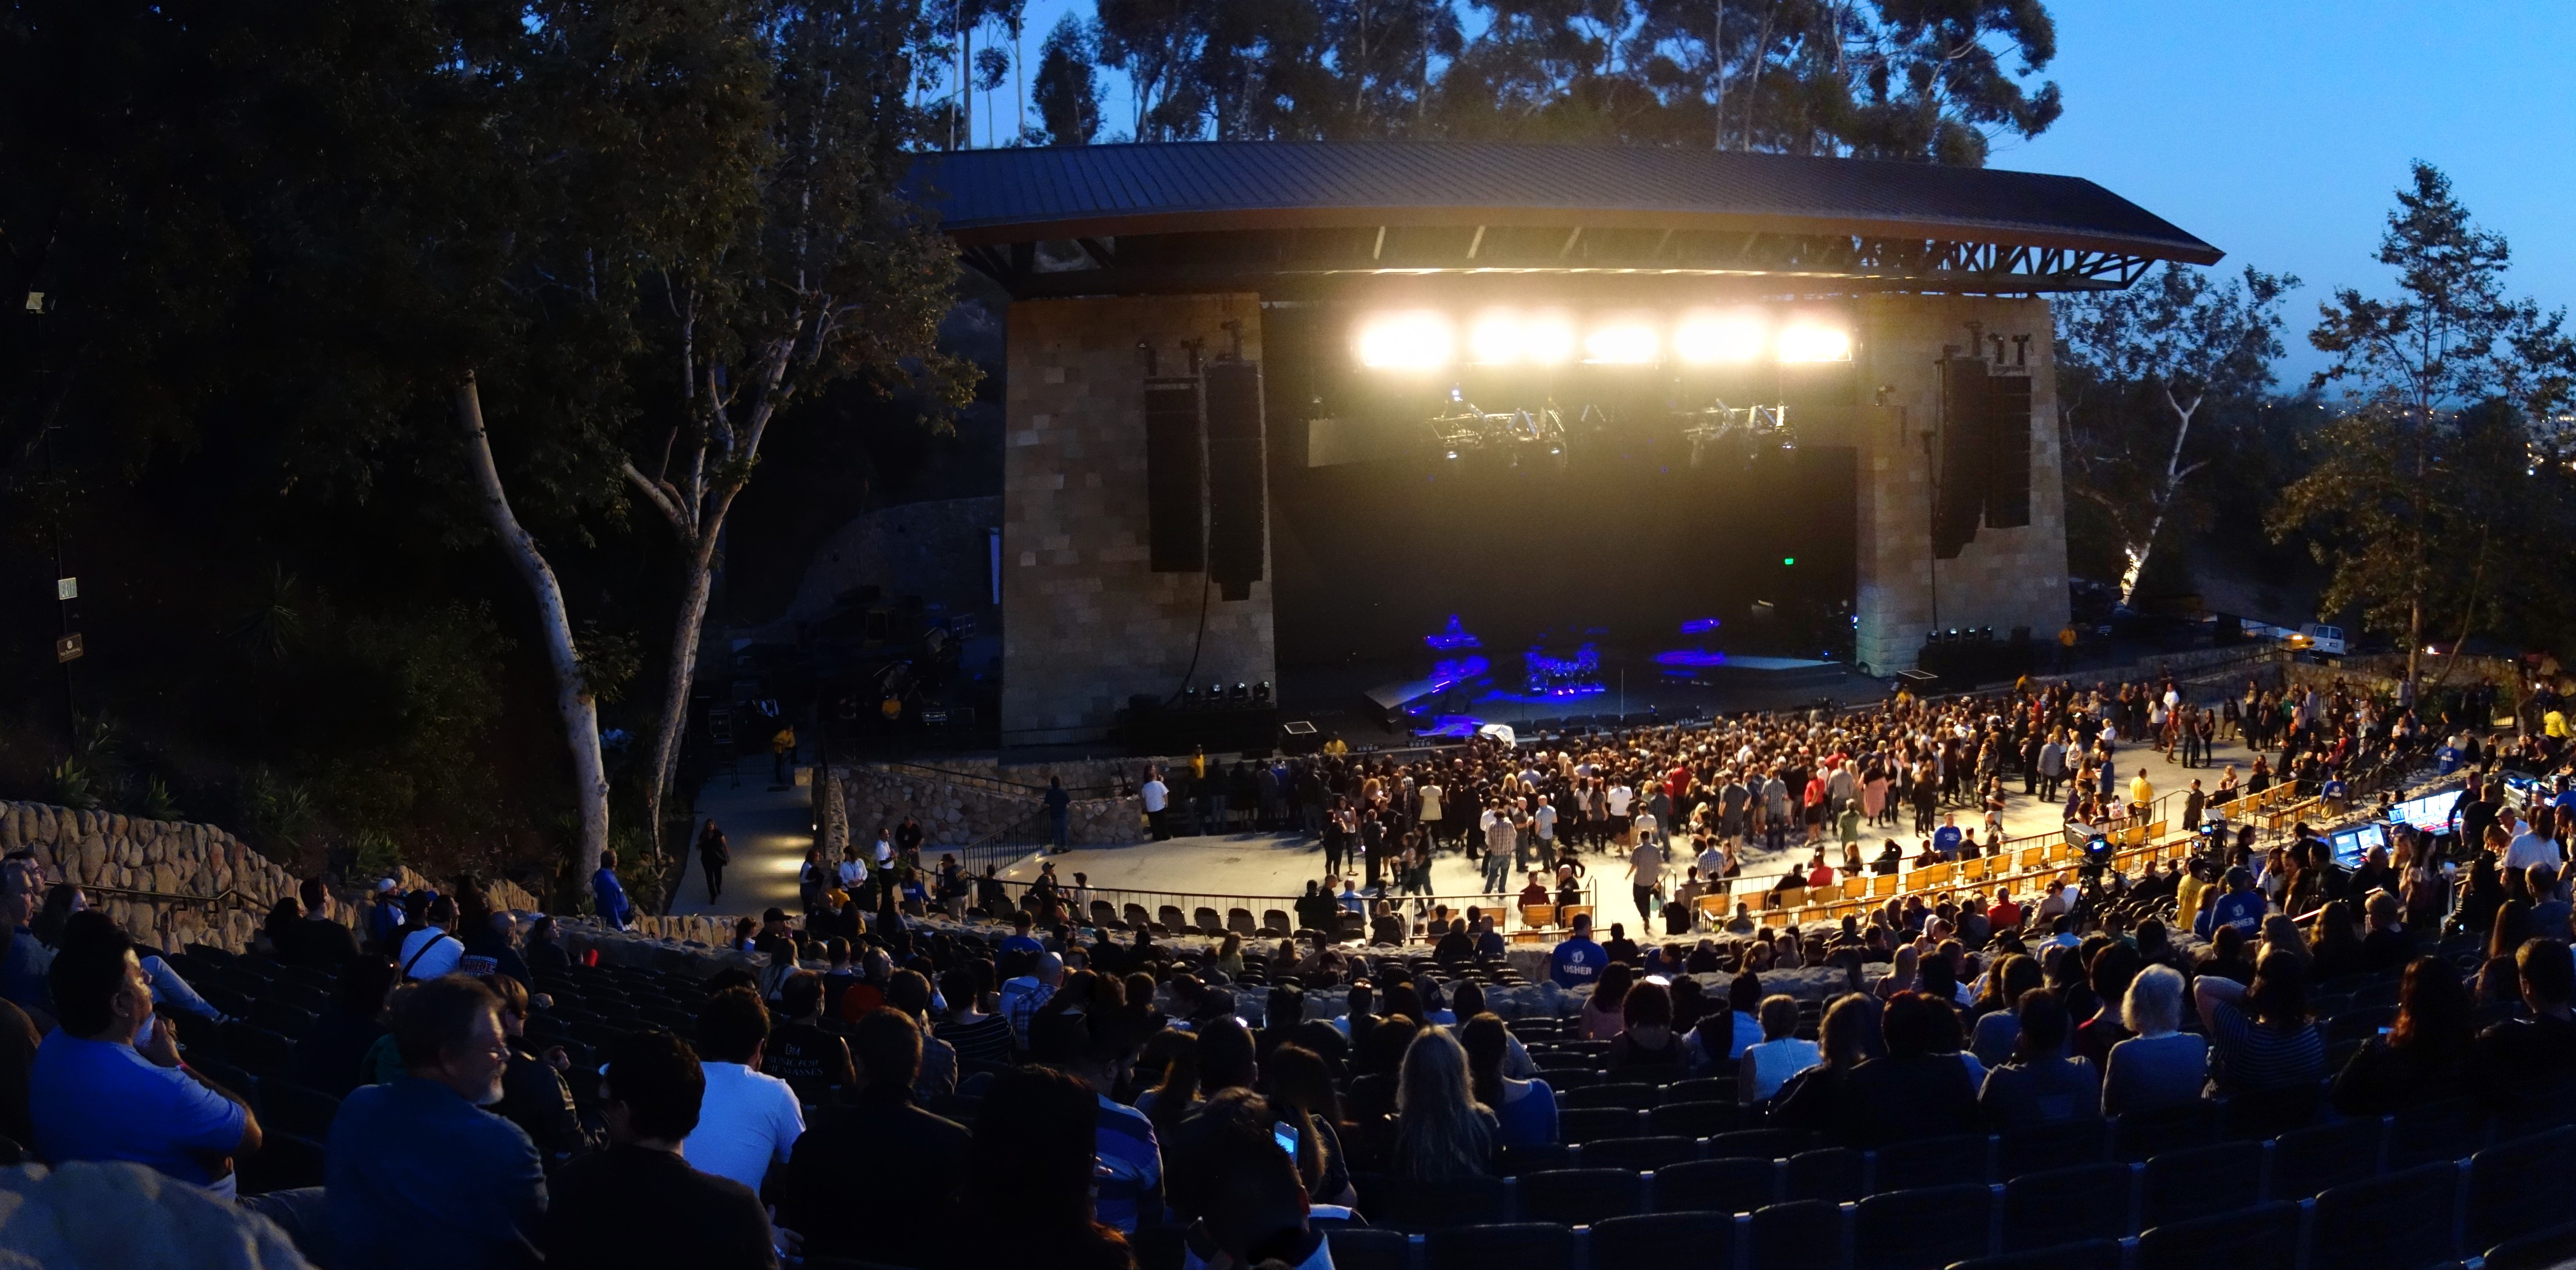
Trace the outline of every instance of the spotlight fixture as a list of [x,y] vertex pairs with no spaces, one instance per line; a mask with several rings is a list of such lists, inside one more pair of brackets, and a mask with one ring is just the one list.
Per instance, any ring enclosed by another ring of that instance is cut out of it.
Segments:
[[1639,365],[1654,363],[1660,355],[1661,340],[1655,329],[1641,321],[1621,320],[1597,327],[1586,336],[1584,342],[1585,361],[1596,364]]
[[1575,350],[1575,333],[1570,319],[1560,314],[1546,313],[1523,315],[1503,310],[1481,315],[1470,329],[1468,340],[1469,361],[1484,365],[1555,365],[1571,361]]
[[1758,319],[1745,315],[1691,314],[1678,325],[1673,335],[1673,350],[1678,359],[1687,364],[1707,364],[1750,361],[1761,355],[1765,342],[1764,330]]
[[1852,354],[1850,336],[1844,331],[1802,324],[1784,328],[1777,337],[1777,357],[1783,363],[1813,363],[1850,361]]
[[1357,337],[1357,351],[1362,364],[1372,368],[1415,371],[1436,370],[1452,361],[1454,338],[1449,320],[1433,312],[1382,314],[1361,327]]

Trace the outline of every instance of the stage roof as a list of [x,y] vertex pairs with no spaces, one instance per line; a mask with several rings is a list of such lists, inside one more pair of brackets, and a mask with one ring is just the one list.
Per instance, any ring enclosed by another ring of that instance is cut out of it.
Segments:
[[1632,287],[1644,277],[1803,279],[1808,290],[1927,290],[2002,293],[2120,288],[2157,260],[2215,263],[2218,249],[2088,180],[2052,175],[1863,160],[1670,149],[1499,143],[1313,143],[1209,142],[979,150],[918,156],[911,185],[972,263],[1020,296],[1185,291],[1231,287],[1290,294],[1376,277],[1610,276]]

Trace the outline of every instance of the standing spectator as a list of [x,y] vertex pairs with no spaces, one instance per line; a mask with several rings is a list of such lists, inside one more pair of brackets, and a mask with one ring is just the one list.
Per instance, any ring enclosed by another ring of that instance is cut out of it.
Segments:
[[412,1270],[452,1270],[453,1266],[524,1267],[538,1263],[535,1233],[548,1196],[537,1150],[521,1128],[480,1108],[500,1101],[509,1053],[493,994],[478,981],[452,976],[408,985],[395,996],[390,1012],[391,1032],[407,1074],[392,1084],[357,1088],[342,1103],[329,1134],[326,1194],[338,1264]]
[[758,1196],[736,1182],[695,1170],[685,1160],[680,1146],[697,1125],[705,1090],[704,1070],[684,1042],[664,1031],[630,1033],[611,1046],[603,1078],[603,1114],[612,1146],[565,1167],[556,1178],[540,1241],[548,1270],[626,1270],[645,1265],[683,1265],[714,1270],[766,1270],[779,1265],[768,1218]]
[[2101,1102],[2101,1081],[2090,1059],[2066,1056],[2067,1015],[2056,994],[2045,988],[2032,988],[2022,995],[2015,1011],[2020,1027],[2011,1060],[1988,1071],[1979,1100],[1988,1125],[2000,1131],[2097,1116]]
[[880,1009],[858,1020],[851,1045],[861,1084],[847,1106],[820,1108],[812,1131],[800,1136],[778,1191],[780,1223],[804,1236],[806,1253],[904,1266],[944,1265],[956,1254],[958,1199],[965,1177],[971,1137],[965,1128],[914,1106],[913,1094],[920,1058],[921,1033],[909,1016]]
[[717,903],[721,890],[723,868],[731,862],[729,840],[714,819],[708,818],[698,837],[696,845],[701,861],[707,893],[707,900],[710,905]]
[[1075,1077],[1045,1067],[1021,1067],[998,1075],[986,1095],[969,1150],[965,1204],[977,1216],[979,1239],[998,1249],[1043,1251],[1046,1264],[1076,1270],[1133,1270],[1135,1262],[1119,1232],[1098,1222],[1094,1202],[1098,1108],[1096,1092]]
[[1651,922],[1653,902],[1660,896],[1662,875],[1665,863],[1661,848],[1651,840],[1642,840],[1631,853],[1628,865],[1633,901],[1642,923]]
[[784,789],[792,785],[791,770],[795,763],[795,757],[798,743],[792,723],[782,721],[782,725],[772,738],[774,788]]
[[1171,837],[1167,821],[1170,791],[1157,769],[1149,764],[1144,782],[1139,787],[1140,802],[1149,825],[1152,840],[1165,841]]
[[48,1162],[125,1160],[144,1164],[177,1179],[229,1194],[234,1189],[230,1157],[257,1152],[263,1139],[258,1121],[242,1098],[182,1065],[173,1027],[153,1013],[151,990],[130,938],[102,914],[78,913],[67,921],[47,978],[59,1024],[40,1042],[26,1076],[33,1150]]
[[615,930],[625,930],[631,928],[631,905],[617,876],[613,857],[604,854],[599,867],[592,876],[593,896],[597,914]]
[[771,1024],[767,1008],[749,987],[734,987],[715,994],[699,1012],[697,1050],[703,1057],[705,1088],[699,1123],[682,1145],[690,1165],[715,1176],[730,1178],[757,1192],[773,1164],[785,1164],[804,1129],[802,1111],[794,1091],[783,1081],[758,1069]]
[[1404,1051],[1397,1089],[1397,1131],[1389,1172],[1410,1181],[1435,1181],[1488,1174],[1496,1153],[1498,1128],[1494,1113],[1473,1099],[1464,1049],[1447,1029],[1435,1026],[1420,1030]]

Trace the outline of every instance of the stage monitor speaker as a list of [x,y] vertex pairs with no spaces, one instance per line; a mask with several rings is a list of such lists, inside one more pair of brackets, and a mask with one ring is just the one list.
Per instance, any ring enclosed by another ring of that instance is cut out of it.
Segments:
[[1942,410],[1937,437],[1933,523],[1934,557],[1940,559],[1955,558],[1974,537],[1984,509],[1991,434],[1990,378],[1982,358],[1952,357],[1942,362]]
[[1209,362],[1204,371],[1208,485],[1208,574],[1226,601],[1247,599],[1251,583],[1263,579],[1267,520],[1262,370],[1257,362],[1228,357]]
[[1987,462],[1984,519],[1989,528],[2015,528],[2030,525],[2032,420],[2031,416],[2032,382],[2028,375],[1995,375],[1988,377],[1989,419],[1989,457]]
[[1156,572],[1195,572],[1206,567],[1204,504],[1205,456],[1201,425],[1200,383],[1196,376],[1147,377],[1144,386],[1149,569]]

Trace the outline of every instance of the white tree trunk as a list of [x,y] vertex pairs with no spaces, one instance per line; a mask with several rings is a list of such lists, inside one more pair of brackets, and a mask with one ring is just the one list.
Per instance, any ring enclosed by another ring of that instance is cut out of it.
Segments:
[[2178,416],[2178,427],[2169,455],[2165,476],[2143,537],[2124,551],[2129,560],[2122,579],[2121,604],[2133,607],[2136,591],[2154,547],[2162,524],[2183,481],[2198,470],[2206,461],[2183,467],[2179,463],[2197,410],[2203,399],[2198,396],[2187,406],[2177,401],[2168,386],[2164,391],[2168,404]]
[[601,754],[596,704],[583,673],[561,585],[532,536],[521,525],[510,506],[491,451],[474,378],[470,371],[456,389],[454,408],[467,442],[467,455],[488,525],[521,575],[535,602],[556,686],[557,709],[564,726],[573,767],[580,821],[579,874],[584,886],[606,852],[609,829],[608,786]]
[[[676,779],[676,768],[685,732],[704,619],[710,600],[714,534],[704,535],[703,546],[692,544],[685,562],[684,592],[673,632],[665,697],[654,740],[646,802],[656,849],[660,850],[666,798]],[[680,839],[685,852],[686,837]]]

